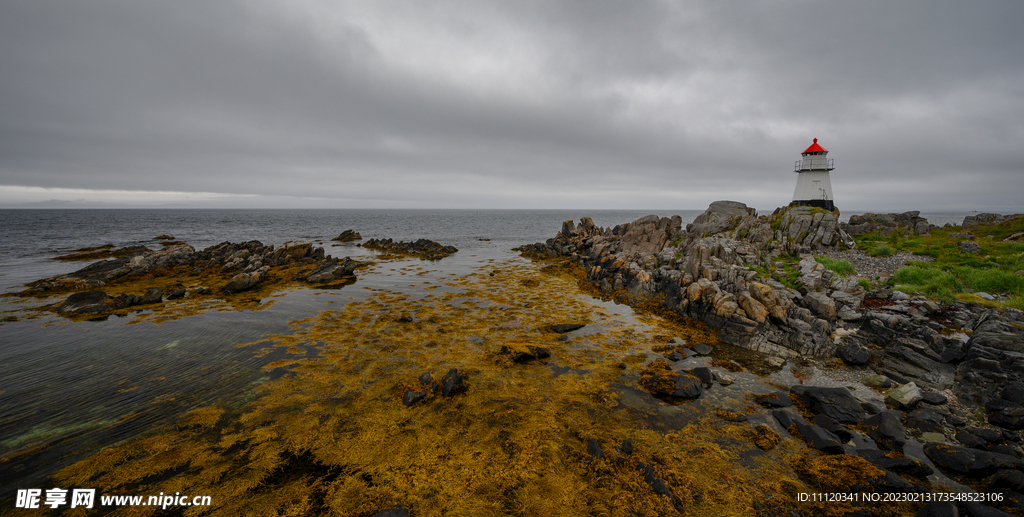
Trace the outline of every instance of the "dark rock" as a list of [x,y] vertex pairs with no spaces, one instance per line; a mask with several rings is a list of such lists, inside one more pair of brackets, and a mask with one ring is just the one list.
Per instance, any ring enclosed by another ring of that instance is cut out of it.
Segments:
[[432,384],[433,380],[432,376],[430,372],[424,372],[418,379],[422,386],[428,386]]
[[126,308],[137,305],[141,304],[142,297],[138,295],[132,294],[121,294],[116,297],[113,302],[113,306],[116,308]]
[[789,397],[788,393],[781,391],[776,391],[776,392],[759,395],[754,396],[754,400],[760,405],[766,408],[776,408],[789,407],[793,405],[792,399]]
[[146,305],[144,304],[161,303],[163,296],[163,291],[158,288],[151,288],[142,295],[140,302],[140,304]]
[[97,290],[92,291],[72,293],[62,304],[57,307],[57,312],[64,315],[81,314],[97,314],[111,311],[114,307],[115,300],[110,298],[105,292]]
[[840,424],[832,418],[826,415],[820,414],[812,418],[811,422],[816,425],[828,431],[838,437],[841,443],[845,443],[849,441],[853,438],[853,433],[848,429]]
[[666,356],[666,358],[674,362],[677,362],[686,358],[686,356],[685,356],[679,352],[673,352]]
[[167,295],[166,299],[171,300],[181,298],[185,296],[186,292],[185,288],[177,288],[179,289],[174,289],[171,293]]
[[942,414],[930,409],[917,409],[908,413],[905,422],[907,426],[917,429],[922,432],[943,433],[941,425],[944,419]]
[[450,397],[460,393],[465,393],[468,389],[464,381],[464,376],[455,369],[453,368],[448,371],[442,379],[442,395],[446,397]]
[[633,454],[634,447],[631,441],[626,439],[621,442],[621,445],[616,448],[617,452],[624,455],[628,456]]
[[641,462],[637,464],[637,469],[643,477],[645,482],[652,485],[655,479],[653,468]]
[[1012,514],[974,502],[958,502],[961,517],[1014,517]]
[[1003,399],[1020,403],[1020,402],[1024,401],[1024,383],[1018,382],[1008,382],[1000,394]]
[[1014,447],[1007,444],[992,444],[987,447],[987,451],[995,453],[1019,458],[1020,456]]
[[605,459],[605,455],[598,440],[594,438],[589,438],[587,446],[587,453],[595,459],[600,460]]
[[584,327],[585,325],[581,324],[569,323],[564,323],[562,324],[556,324],[549,327],[552,332],[559,333],[566,333],[574,331]]
[[433,241],[425,239],[419,239],[413,242],[393,242],[392,239],[369,239],[361,245],[365,248],[372,249],[393,253],[405,254],[415,256],[427,260],[438,260],[446,257],[458,251],[458,249],[452,246],[445,246]]
[[947,404],[948,400],[946,396],[938,392],[930,391],[922,391],[922,399],[921,401],[931,405],[940,405]]
[[992,429],[980,428],[969,428],[967,431],[985,440],[987,443],[994,444],[1002,443],[1003,438],[1000,432]]
[[404,315],[399,318],[396,321],[403,323],[409,323],[413,322],[413,318],[407,315]]
[[671,491],[665,482],[659,478],[655,478],[651,484],[651,486],[654,492],[659,495],[668,497],[670,501],[674,503],[674,498]]
[[1018,470],[1004,469],[998,471],[991,477],[984,482],[991,489],[1008,489],[1020,492],[1024,492],[1024,473]]
[[966,447],[983,450],[988,444],[984,439],[965,430],[956,433],[955,436],[956,440]]
[[1011,456],[950,445],[924,444],[925,455],[934,462],[937,466],[950,471],[971,476],[982,476],[990,474],[1000,469],[1024,469],[1024,461]]
[[810,447],[829,454],[844,454],[844,449],[842,443],[839,438],[821,427],[803,422],[799,421],[795,424],[799,433],[805,440]]
[[917,517],[960,517],[959,511],[956,505],[952,502],[936,501],[927,504],[918,511],[915,515]]
[[905,430],[900,418],[899,412],[893,411],[883,411],[864,420],[866,434],[875,441],[879,448],[892,451],[902,452],[905,441]]
[[425,398],[428,392],[419,392],[408,390],[403,394],[403,404],[408,407]]
[[813,411],[819,414],[824,414],[842,423],[858,423],[864,419],[864,412],[859,403],[851,394],[849,390],[842,388],[835,388],[797,385],[792,387],[790,391],[795,394]]
[[522,363],[538,359],[546,358],[550,357],[550,353],[547,348],[525,343],[509,343],[502,346],[499,352],[500,355],[510,355],[513,362]]
[[772,411],[773,417],[778,421],[781,426],[787,430],[798,423],[804,422],[803,417],[791,411],[784,409],[777,409]]
[[836,355],[845,362],[852,365],[863,365],[868,363],[871,358],[871,352],[866,348],[856,344],[851,343],[838,348],[836,351]]
[[344,231],[339,235],[331,240],[341,242],[348,242],[362,239],[361,235],[353,230],[349,229]]
[[971,241],[962,241],[957,244],[961,252],[973,254],[978,254],[982,251],[980,246],[977,242]]
[[696,367],[690,372],[693,376],[700,380],[701,384],[706,388],[710,388],[713,380],[713,373],[710,368],[706,367]]
[[326,259],[317,263],[317,267],[311,271],[297,276],[296,279],[305,281],[311,283],[324,283],[331,282],[352,276],[356,265],[353,261],[346,257],[344,260]]
[[1017,406],[1015,407],[1003,407],[996,411],[987,418],[990,424],[1005,428],[1017,430],[1024,429],[1024,407]]
[[676,378],[675,385],[675,389],[671,396],[678,398],[691,399],[697,399],[702,394],[703,389],[701,380],[694,376],[686,373],[682,373]]
[[713,352],[713,348],[709,345],[705,343],[699,343],[691,347],[697,355],[708,355]]
[[918,460],[904,457],[890,457],[890,453],[876,449],[868,449],[858,448],[853,453],[867,460],[879,468],[899,474],[911,476],[923,479],[935,472],[929,465],[925,464]]

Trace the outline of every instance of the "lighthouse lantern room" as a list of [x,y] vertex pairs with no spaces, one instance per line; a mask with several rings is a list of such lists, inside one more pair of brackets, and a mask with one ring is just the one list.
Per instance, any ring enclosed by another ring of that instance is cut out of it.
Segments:
[[817,143],[818,139],[814,138],[811,146],[801,153],[803,158],[795,163],[794,170],[798,175],[797,182],[791,206],[801,205],[819,207],[831,211],[835,209],[832,190],[829,176],[829,172],[834,169],[833,164],[834,160],[827,158],[828,151]]

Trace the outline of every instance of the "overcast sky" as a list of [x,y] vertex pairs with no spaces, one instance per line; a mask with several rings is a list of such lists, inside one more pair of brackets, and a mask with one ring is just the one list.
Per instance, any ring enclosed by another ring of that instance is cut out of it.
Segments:
[[796,180],[792,165],[816,136],[836,162],[831,177],[837,207],[847,210],[1024,211],[1024,1],[636,1],[489,1],[177,0],[173,2],[2,0],[0,4],[0,207],[58,199],[115,206],[383,208],[555,208],[702,209],[717,199],[737,200],[767,211],[791,201]]

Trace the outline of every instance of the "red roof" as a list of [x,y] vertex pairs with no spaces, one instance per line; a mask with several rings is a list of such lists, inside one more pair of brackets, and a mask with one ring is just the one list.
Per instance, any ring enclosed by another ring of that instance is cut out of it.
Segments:
[[802,154],[818,152],[829,152],[825,149],[817,144],[817,138],[814,138],[812,145],[807,148]]

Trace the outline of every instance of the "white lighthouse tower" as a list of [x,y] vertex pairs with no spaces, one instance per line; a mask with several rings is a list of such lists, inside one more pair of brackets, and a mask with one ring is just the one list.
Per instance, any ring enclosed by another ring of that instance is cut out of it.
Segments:
[[818,139],[814,137],[812,145],[802,152],[803,159],[795,162],[794,170],[798,175],[797,182],[791,206],[801,205],[819,207],[831,211],[835,210],[833,195],[828,171],[834,170],[833,164],[834,160],[827,158],[828,151],[817,143]]

